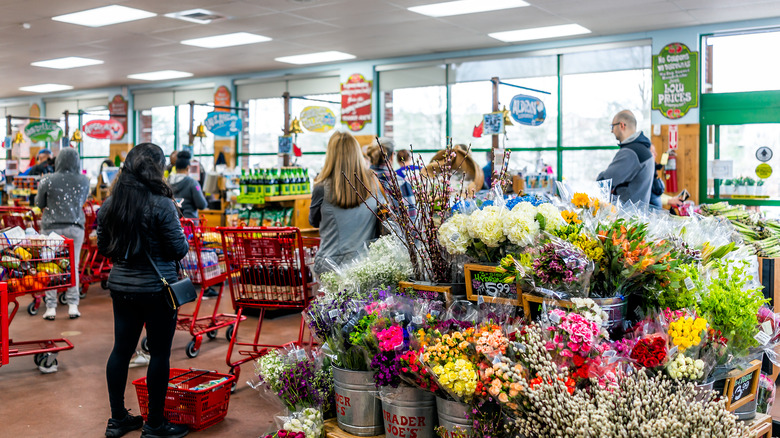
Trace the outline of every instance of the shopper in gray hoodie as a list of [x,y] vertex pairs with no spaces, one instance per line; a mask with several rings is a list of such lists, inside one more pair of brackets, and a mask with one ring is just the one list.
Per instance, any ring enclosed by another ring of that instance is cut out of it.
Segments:
[[607,169],[600,173],[597,178],[598,181],[612,179],[612,194],[618,197],[621,202],[649,203],[655,165],[651,150],[652,145],[649,139],[640,132],[636,131],[637,122],[632,112],[628,110],[622,110],[612,119],[611,131],[619,142],[620,149],[615,156]]
[[175,173],[169,176],[169,182],[174,193],[174,197],[180,205],[184,218],[198,219],[198,210],[205,209],[208,205],[199,183],[187,174],[191,159],[191,155],[189,151],[183,150],[177,152],[175,166]]
[[[55,172],[45,176],[40,181],[34,204],[42,210],[41,229],[42,234],[56,233],[73,240],[74,244],[73,262],[75,267],[79,267],[79,257],[85,234],[85,216],[83,210],[83,206],[89,194],[89,179],[81,173],[80,157],[76,149],[68,147],[61,149],[55,160]],[[76,273],[74,286],[69,288],[65,293],[69,317],[72,319],[81,316],[78,310],[79,298],[79,279]],[[57,292],[49,289],[46,293],[46,311],[42,318],[49,320],[54,320],[56,315],[57,299]]]

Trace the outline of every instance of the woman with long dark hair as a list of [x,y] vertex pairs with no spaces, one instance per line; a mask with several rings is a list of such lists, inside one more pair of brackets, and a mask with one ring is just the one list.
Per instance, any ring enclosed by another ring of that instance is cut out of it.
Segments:
[[[186,426],[171,424],[164,418],[163,411],[170,369],[170,352],[178,314],[171,307],[163,293],[163,283],[152,262],[169,284],[178,280],[176,260],[181,260],[188,252],[188,245],[179,221],[180,214],[175,204],[172,190],[163,177],[165,155],[160,147],[150,142],[136,145],[128,154],[126,160],[112,188],[112,193],[98,212],[98,245],[100,253],[114,261],[107,283],[113,300],[114,324],[114,346],[108,361],[106,371],[111,412],[106,431],[107,437],[119,437],[143,426],[142,437],[183,437],[188,431]],[[124,398],[127,382],[128,366],[145,325],[150,357],[147,373],[149,408],[147,423],[143,424],[141,416],[132,416],[125,408]]]

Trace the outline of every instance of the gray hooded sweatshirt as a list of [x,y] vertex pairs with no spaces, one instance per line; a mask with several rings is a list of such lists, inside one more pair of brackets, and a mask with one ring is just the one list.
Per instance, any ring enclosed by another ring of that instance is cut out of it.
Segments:
[[69,147],[61,149],[55,161],[55,172],[44,176],[39,183],[38,193],[35,199],[36,206],[42,209],[42,219],[41,227],[45,230],[77,226],[83,229],[85,222],[85,216],[82,208],[87,199],[89,192],[89,180],[86,176],[81,174],[79,154],[77,150]]
[[649,203],[655,165],[650,148],[652,146],[650,141],[641,131],[624,140],[619,146],[621,147],[606,170],[598,174],[597,181],[612,179],[612,194],[616,195],[621,202]]
[[176,201],[181,203],[182,214],[185,218],[198,219],[198,210],[204,210],[208,205],[199,183],[186,174],[179,174],[175,173],[169,177],[169,183],[173,190]]

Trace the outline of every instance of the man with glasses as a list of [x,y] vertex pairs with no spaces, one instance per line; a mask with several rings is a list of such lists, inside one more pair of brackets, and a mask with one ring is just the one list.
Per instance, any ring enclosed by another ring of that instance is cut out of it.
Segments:
[[651,141],[640,131],[636,131],[636,118],[630,110],[623,110],[613,117],[610,129],[619,143],[620,148],[607,169],[600,173],[597,178],[598,181],[612,179],[612,194],[617,196],[621,202],[649,203],[655,165],[651,150]]

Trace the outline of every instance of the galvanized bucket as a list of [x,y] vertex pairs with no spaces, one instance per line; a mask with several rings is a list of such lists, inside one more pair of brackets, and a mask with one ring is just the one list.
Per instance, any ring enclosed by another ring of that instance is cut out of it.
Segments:
[[696,393],[695,398],[696,401],[704,401],[707,397],[711,391],[713,391],[715,381],[713,380],[707,383],[696,384],[695,389]]
[[738,420],[749,420],[755,418],[756,414],[757,404],[757,398],[754,398],[753,400],[745,404],[733,411],[733,415],[734,414]]
[[373,378],[373,372],[367,371],[354,371],[333,367],[333,372],[338,426],[343,430],[353,435],[366,437],[380,435],[383,431],[382,408],[381,401],[375,396],[376,390]]
[[382,407],[384,418],[386,438],[436,438],[435,429],[437,417],[436,412],[436,400],[433,393],[427,392],[408,386],[400,386],[396,389],[382,395]]
[[444,429],[442,438],[467,438],[471,432],[473,428],[470,412],[470,405],[453,401],[437,397],[436,400],[439,426]]
[[623,323],[627,314],[628,302],[624,297],[613,297],[611,298],[591,298],[608,316],[606,329],[610,331],[617,329],[622,329]]

